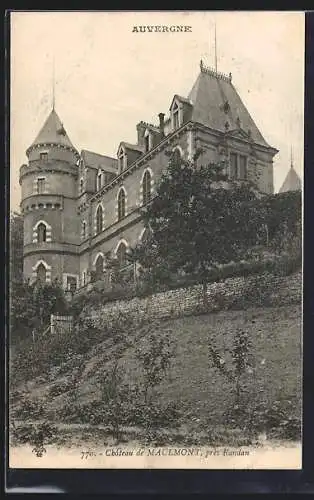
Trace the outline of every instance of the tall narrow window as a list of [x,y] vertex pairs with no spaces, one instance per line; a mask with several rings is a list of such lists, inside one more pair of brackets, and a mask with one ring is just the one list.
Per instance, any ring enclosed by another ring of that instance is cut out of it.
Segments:
[[102,255],[99,255],[96,261],[95,267],[96,269],[96,280],[98,280],[102,279],[103,275],[104,261],[104,259]]
[[86,237],[86,223],[84,220],[82,223],[82,239],[84,240]]
[[96,185],[97,191],[101,189],[102,185],[102,172],[100,171],[97,175],[97,187]]
[[48,153],[46,152],[41,152],[40,155],[40,160],[43,162],[47,162],[48,160]]
[[76,278],[71,276],[67,276],[67,283],[66,287],[68,291],[75,292],[77,288],[77,282]]
[[126,254],[127,249],[125,243],[123,242],[121,242],[117,250],[116,254],[119,264],[120,267],[124,267],[126,264],[127,263]]
[[86,284],[86,271],[83,271],[82,274],[82,286],[85,286]]
[[125,154],[123,149],[122,148],[119,154],[118,159],[119,172],[122,172],[124,169],[125,158]]
[[46,238],[47,234],[46,226],[42,223],[40,223],[37,228],[37,239],[38,243],[46,242]]
[[41,263],[40,263],[37,268],[37,279],[41,284],[45,284],[46,282],[46,270],[45,266]]
[[80,194],[84,193],[83,192],[84,181],[82,177],[80,180]]
[[149,133],[147,133],[147,136],[146,134],[144,138],[145,142],[145,152],[148,152],[150,148]]
[[45,178],[38,178],[37,181],[37,190],[38,194],[40,194],[44,193],[45,189]]
[[179,127],[179,109],[177,104],[175,104],[173,108],[173,125],[174,129],[180,128]]
[[151,199],[151,175],[149,171],[147,170],[144,175],[142,184],[143,194],[143,205],[146,205]]
[[239,178],[243,180],[246,180],[247,178],[247,157],[242,155],[240,155],[239,162]]
[[230,178],[232,179],[236,179],[237,177],[237,154],[233,153],[230,153]]
[[99,205],[97,209],[96,216],[96,232],[97,234],[101,232],[102,232],[103,228],[103,209],[101,205]]
[[125,196],[125,192],[123,188],[121,189],[120,189],[118,197],[118,220],[120,220],[124,218],[125,216],[125,207],[126,203]]

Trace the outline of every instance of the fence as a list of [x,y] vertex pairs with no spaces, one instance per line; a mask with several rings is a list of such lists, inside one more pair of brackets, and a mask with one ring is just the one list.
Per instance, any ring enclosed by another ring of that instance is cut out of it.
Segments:
[[73,317],[71,316],[63,316],[53,315],[52,313],[50,320],[50,330],[51,334],[62,333],[68,333],[72,331],[73,325]]

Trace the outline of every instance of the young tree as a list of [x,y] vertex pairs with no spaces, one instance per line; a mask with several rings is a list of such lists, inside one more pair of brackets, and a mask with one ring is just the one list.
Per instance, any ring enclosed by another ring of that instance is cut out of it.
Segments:
[[258,212],[252,203],[256,198],[256,191],[250,183],[240,183],[226,179],[223,165],[211,164],[205,167],[196,165],[198,154],[192,162],[185,162],[176,155],[171,157],[167,171],[163,175],[157,189],[156,196],[143,212],[144,224],[152,230],[150,240],[134,249],[134,254],[153,281],[166,281],[174,273],[195,275],[203,285],[204,304],[207,300],[207,282],[210,271],[215,266],[239,259],[256,241],[257,228],[260,223]]
[[254,361],[252,351],[252,343],[247,332],[238,329],[234,334],[232,347],[229,349],[225,348],[221,354],[215,345],[214,335],[209,340],[209,360],[211,366],[231,383],[234,389],[234,400],[231,404],[231,415],[232,419],[240,420],[244,418],[245,411],[246,411],[247,401],[243,400],[243,395],[247,392],[248,381],[251,377],[254,369]]
[[175,345],[172,337],[173,331],[166,332],[168,333],[158,331],[158,326],[156,331],[146,336],[145,338],[145,342],[140,343],[136,348],[136,358],[138,361],[143,373],[143,387],[144,403],[148,404],[153,400],[155,390],[165,377],[175,353]]

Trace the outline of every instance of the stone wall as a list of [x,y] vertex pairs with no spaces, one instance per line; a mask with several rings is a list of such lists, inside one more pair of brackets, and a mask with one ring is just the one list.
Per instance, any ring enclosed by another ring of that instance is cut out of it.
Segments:
[[[156,320],[191,315],[201,311],[203,303],[202,286],[196,285],[185,289],[183,288],[160,293],[144,298],[137,298],[112,302],[95,309],[88,308],[88,312],[83,312],[82,316],[83,322],[92,321],[95,326],[100,326],[107,324],[121,313],[138,320],[147,317]],[[276,306],[301,303],[302,299],[302,273],[298,272],[290,276],[280,277],[269,274],[248,278],[240,277],[227,279],[222,282],[208,284],[208,311],[212,312],[232,306],[235,300],[250,294],[253,286],[256,305],[261,305],[258,295],[266,292],[268,299],[267,305]]]

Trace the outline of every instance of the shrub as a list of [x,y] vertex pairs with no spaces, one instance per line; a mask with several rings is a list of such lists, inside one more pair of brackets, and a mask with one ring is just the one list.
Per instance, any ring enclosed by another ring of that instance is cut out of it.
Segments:
[[45,452],[46,454],[46,449],[44,445],[54,443],[57,437],[57,428],[46,421],[39,424],[32,424],[17,426],[13,425],[11,428],[11,439],[15,442],[19,444],[28,444],[35,447],[31,451],[37,455],[35,456],[42,457]]
[[269,403],[260,403],[255,404],[252,413],[252,427],[260,431],[266,431],[267,435],[272,438],[295,440],[299,440],[301,437],[301,415],[296,415],[296,410],[299,406],[299,403],[293,399],[279,399]]

